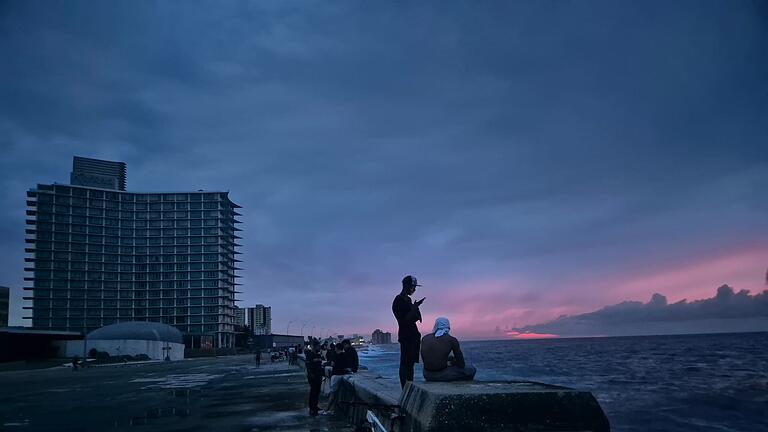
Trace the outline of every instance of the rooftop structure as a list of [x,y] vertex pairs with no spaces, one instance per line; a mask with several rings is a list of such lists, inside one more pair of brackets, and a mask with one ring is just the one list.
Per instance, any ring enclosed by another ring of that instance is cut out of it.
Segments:
[[73,157],[73,168],[70,177],[70,184],[75,185],[93,187],[113,190],[126,191],[126,164],[123,162],[115,162],[79,157]]

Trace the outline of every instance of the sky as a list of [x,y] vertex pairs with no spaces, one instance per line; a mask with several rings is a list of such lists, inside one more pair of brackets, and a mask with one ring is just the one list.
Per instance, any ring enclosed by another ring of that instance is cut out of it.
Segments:
[[0,285],[12,286],[11,324],[21,325],[26,190],[38,183],[68,182],[72,155],[123,161],[128,165],[128,191],[229,190],[231,199],[242,206],[241,306],[272,305],[273,332],[369,334],[374,328],[396,331],[390,305],[404,275],[414,274],[423,285],[414,296],[424,297],[422,333],[429,332],[435,316],[450,317],[456,336],[483,339],[627,301],[646,302],[656,292],[673,302],[710,298],[722,284],[757,295],[765,288],[768,259],[768,5],[755,1],[336,2],[315,1],[139,2],[15,1],[0,1]]

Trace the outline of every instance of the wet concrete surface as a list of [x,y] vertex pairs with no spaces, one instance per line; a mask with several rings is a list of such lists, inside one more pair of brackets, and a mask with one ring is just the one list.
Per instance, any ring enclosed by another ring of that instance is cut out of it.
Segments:
[[322,417],[309,417],[307,405],[308,385],[303,370],[285,363],[264,363],[257,368],[251,356],[232,356],[147,364],[95,367],[74,371],[69,368],[0,372],[0,431],[44,431],[209,431],[353,431],[344,418]]

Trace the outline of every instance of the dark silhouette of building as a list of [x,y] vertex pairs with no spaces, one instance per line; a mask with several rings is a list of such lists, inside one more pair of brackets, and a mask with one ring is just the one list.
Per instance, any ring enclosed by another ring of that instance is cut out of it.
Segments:
[[391,344],[391,333],[387,332],[383,332],[381,329],[376,329],[372,334],[371,342],[374,344]]
[[0,328],[8,326],[9,320],[9,287],[0,286]]

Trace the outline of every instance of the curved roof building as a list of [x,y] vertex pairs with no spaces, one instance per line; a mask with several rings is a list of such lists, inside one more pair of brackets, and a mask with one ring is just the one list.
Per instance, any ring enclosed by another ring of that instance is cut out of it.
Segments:
[[86,337],[89,340],[145,340],[152,341],[169,342],[183,344],[183,335],[178,329],[166,324],[151,322],[142,322],[130,321],[109,325],[90,332]]

